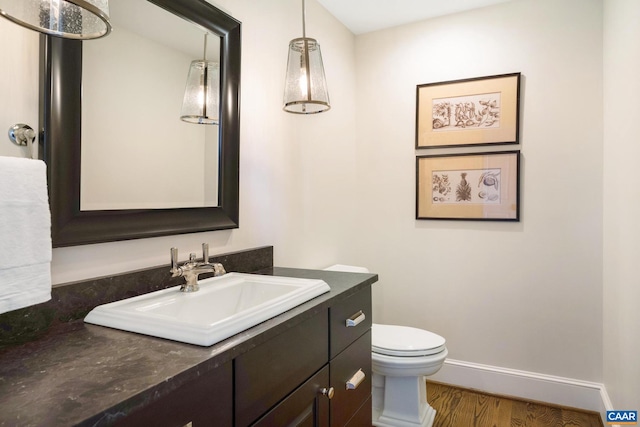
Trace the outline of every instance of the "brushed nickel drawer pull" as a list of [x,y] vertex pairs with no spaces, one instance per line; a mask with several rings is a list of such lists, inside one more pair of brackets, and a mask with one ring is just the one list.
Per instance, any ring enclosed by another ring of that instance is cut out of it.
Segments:
[[362,310],[361,310],[356,313],[346,320],[346,327],[354,327],[358,325],[360,323],[365,320],[366,317]]
[[365,373],[361,370],[363,369],[359,369],[353,376],[353,377],[346,382],[346,390],[355,390],[362,382],[365,378]]

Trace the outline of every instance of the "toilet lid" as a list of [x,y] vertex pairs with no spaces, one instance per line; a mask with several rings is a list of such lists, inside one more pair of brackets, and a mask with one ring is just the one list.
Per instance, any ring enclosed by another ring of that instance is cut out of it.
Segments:
[[394,356],[421,356],[435,354],[444,350],[446,341],[444,338],[436,334],[425,330],[404,326],[372,324],[372,351],[376,353]]

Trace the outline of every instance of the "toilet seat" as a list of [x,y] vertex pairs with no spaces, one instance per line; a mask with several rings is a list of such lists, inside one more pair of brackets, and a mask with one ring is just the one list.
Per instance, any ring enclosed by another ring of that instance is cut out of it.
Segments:
[[442,337],[432,332],[416,328],[404,326],[372,324],[372,351],[375,353],[389,356],[404,357],[415,357],[432,355],[444,351],[446,340]]

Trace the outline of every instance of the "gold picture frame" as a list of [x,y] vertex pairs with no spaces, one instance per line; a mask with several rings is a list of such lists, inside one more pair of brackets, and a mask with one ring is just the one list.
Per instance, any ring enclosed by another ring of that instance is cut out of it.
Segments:
[[416,219],[479,220],[510,221],[519,221],[520,150],[499,152],[468,154],[425,155],[416,157]]
[[416,149],[503,144],[517,144],[519,140],[520,73],[491,76],[418,85],[416,99]]

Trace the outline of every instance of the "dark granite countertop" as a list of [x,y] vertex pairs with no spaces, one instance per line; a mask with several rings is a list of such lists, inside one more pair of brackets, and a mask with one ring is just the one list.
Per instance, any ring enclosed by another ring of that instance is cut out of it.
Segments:
[[199,375],[228,361],[307,319],[340,300],[377,281],[377,275],[283,268],[260,270],[261,274],[323,279],[329,284],[331,291],[265,322],[209,347],[202,347],[86,324],[80,320],[54,325],[44,335],[33,341],[0,349],[0,426],[96,426],[109,425],[115,417],[160,398]]

